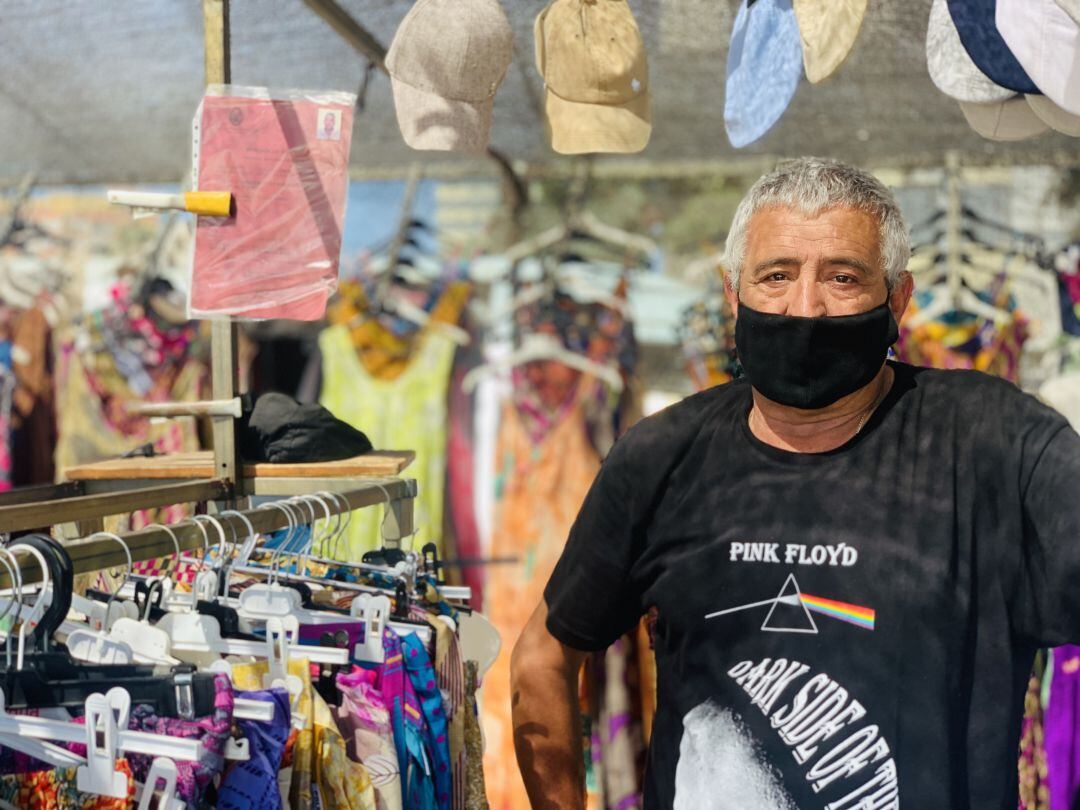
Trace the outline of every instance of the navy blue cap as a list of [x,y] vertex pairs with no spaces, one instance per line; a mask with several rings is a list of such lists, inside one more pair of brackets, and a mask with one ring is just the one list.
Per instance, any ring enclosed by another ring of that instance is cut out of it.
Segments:
[[997,29],[995,18],[997,0],[948,0],[948,7],[962,43],[976,66],[994,83],[1019,93],[1030,94],[1040,94],[1039,90],[1013,54]]

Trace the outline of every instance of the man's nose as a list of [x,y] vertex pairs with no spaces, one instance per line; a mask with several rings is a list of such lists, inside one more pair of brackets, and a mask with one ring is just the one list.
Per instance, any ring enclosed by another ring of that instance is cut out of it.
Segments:
[[802,273],[790,290],[790,297],[788,301],[787,314],[798,317],[821,317],[827,315],[826,302],[816,278],[812,274]]

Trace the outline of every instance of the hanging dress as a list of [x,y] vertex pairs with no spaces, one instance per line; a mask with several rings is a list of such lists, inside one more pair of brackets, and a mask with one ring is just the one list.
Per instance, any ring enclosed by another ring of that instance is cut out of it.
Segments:
[[[587,435],[585,416],[579,397],[542,438],[535,442],[513,402],[505,404],[497,446],[496,467],[497,503],[491,551],[494,557],[518,556],[519,564],[492,566],[487,578],[488,617],[500,633],[503,648],[491,670],[485,674],[480,696],[481,719],[486,741],[484,763],[489,802],[492,810],[527,810],[530,806],[516,762],[512,731],[510,681],[510,654],[524,626],[542,598],[544,588],[565,545],[569,531],[601,463]],[[583,378],[581,391],[592,381]]]
[[[359,359],[348,328],[344,324],[328,327],[320,334],[319,341],[323,362],[322,404],[338,418],[363,431],[377,450],[415,450],[416,459],[403,475],[417,479],[418,494],[414,501],[414,526],[418,532],[410,547],[417,549],[432,541],[441,547],[447,446],[447,395],[450,373],[456,346],[447,336],[435,331],[426,331],[420,335],[407,367],[395,379],[383,379],[372,374]],[[346,536],[345,553],[348,560],[359,560],[364,552],[381,547],[381,510],[366,509],[353,514]]]

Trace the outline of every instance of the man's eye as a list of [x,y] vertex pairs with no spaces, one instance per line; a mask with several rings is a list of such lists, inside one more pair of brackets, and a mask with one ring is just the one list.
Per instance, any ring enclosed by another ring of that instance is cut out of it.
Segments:
[[781,282],[787,280],[787,274],[780,272],[775,272],[768,275],[766,280],[774,282]]
[[834,280],[842,284],[851,284],[857,281],[854,276],[844,274],[840,274],[836,276],[835,275]]

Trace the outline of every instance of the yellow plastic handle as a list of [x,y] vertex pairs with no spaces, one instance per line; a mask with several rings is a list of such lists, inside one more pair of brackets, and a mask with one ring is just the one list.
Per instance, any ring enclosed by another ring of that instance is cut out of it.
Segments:
[[227,217],[231,215],[231,208],[232,196],[230,192],[212,192],[197,191],[193,192],[184,192],[185,209],[189,212],[202,216]]

